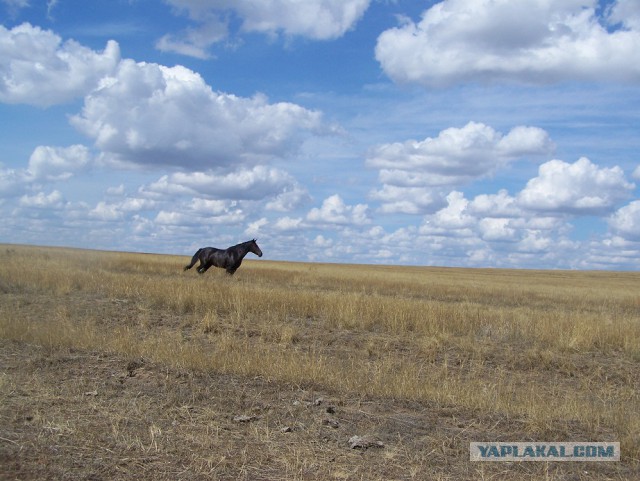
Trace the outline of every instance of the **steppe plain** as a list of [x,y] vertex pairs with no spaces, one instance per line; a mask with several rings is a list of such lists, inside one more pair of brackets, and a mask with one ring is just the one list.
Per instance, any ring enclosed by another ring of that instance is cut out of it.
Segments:
[[[203,275],[181,269],[190,257],[11,245],[0,245],[0,479],[148,480],[312,480],[467,480],[490,479],[605,480],[640,479],[640,272],[547,271],[319,264],[247,260],[232,278],[216,268]],[[470,462],[470,441],[620,441],[621,462]],[[361,436],[363,446],[351,447],[353,436]]]

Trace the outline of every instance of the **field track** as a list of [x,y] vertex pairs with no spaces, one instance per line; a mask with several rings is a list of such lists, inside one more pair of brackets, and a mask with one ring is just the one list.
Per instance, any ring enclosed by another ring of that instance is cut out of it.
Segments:
[[[181,270],[190,257],[0,245],[0,479],[275,480],[317,479],[376,480],[396,479],[474,480],[478,479],[571,480],[640,479],[640,274],[633,272],[584,272],[433,268],[293,263],[248,259],[233,277],[214,269],[203,275]],[[566,462],[470,463],[470,441],[620,441],[622,448],[621,462],[595,463]],[[371,447],[351,449],[349,439],[355,434],[371,441]]]

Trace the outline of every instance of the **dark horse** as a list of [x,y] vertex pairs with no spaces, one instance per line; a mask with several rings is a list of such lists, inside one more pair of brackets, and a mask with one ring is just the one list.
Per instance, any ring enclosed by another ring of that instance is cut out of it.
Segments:
[[198,273],[203,274],[212,266],[224,268],[229,275],[233,275],[240,266],[247,253],[251,252],[262,258],[262,252],[257,244],[255,239],[229,247],[226,249],[220,249],[212,247],[207,247],[199,249],[194,255],[190,264],[184,267],[185,271],[190,269],[199,259],[200,263],[197,269]]

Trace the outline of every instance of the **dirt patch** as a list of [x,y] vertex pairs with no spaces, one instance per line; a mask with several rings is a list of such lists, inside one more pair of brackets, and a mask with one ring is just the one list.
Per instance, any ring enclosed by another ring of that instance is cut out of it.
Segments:
[[[470,463],[468,447],[471,440],[529,440],[525,423],[495,416],[482,418],[456,408],[383,399],[348,399],[337,393],[310,390],[261,379],[174,370],[140,359],[126,359],[98,352],[46,348],[14,341],[0,341],[1,393],[0,461],[3,467],[2,479],[82,479],[87,480],[236,479],[259,480],[288,479],[477,479],[482,476],[499,479],[634,479],[633,469],[621,463]],[[365,436],[379,444],[370,448],[350,447],[352,436]],[[550,440],[566,436],[566,425],[545,433]]]

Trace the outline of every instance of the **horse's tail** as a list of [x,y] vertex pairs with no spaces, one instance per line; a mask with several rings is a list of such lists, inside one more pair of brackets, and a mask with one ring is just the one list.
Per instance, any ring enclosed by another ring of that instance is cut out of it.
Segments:
[[189,265],[185,266],[183,270],[185,271],[188,270],[197,262],[198,258],[199,255],[202,250],[202,248],[200,249],[198,249],[192,258],[191,262]]

